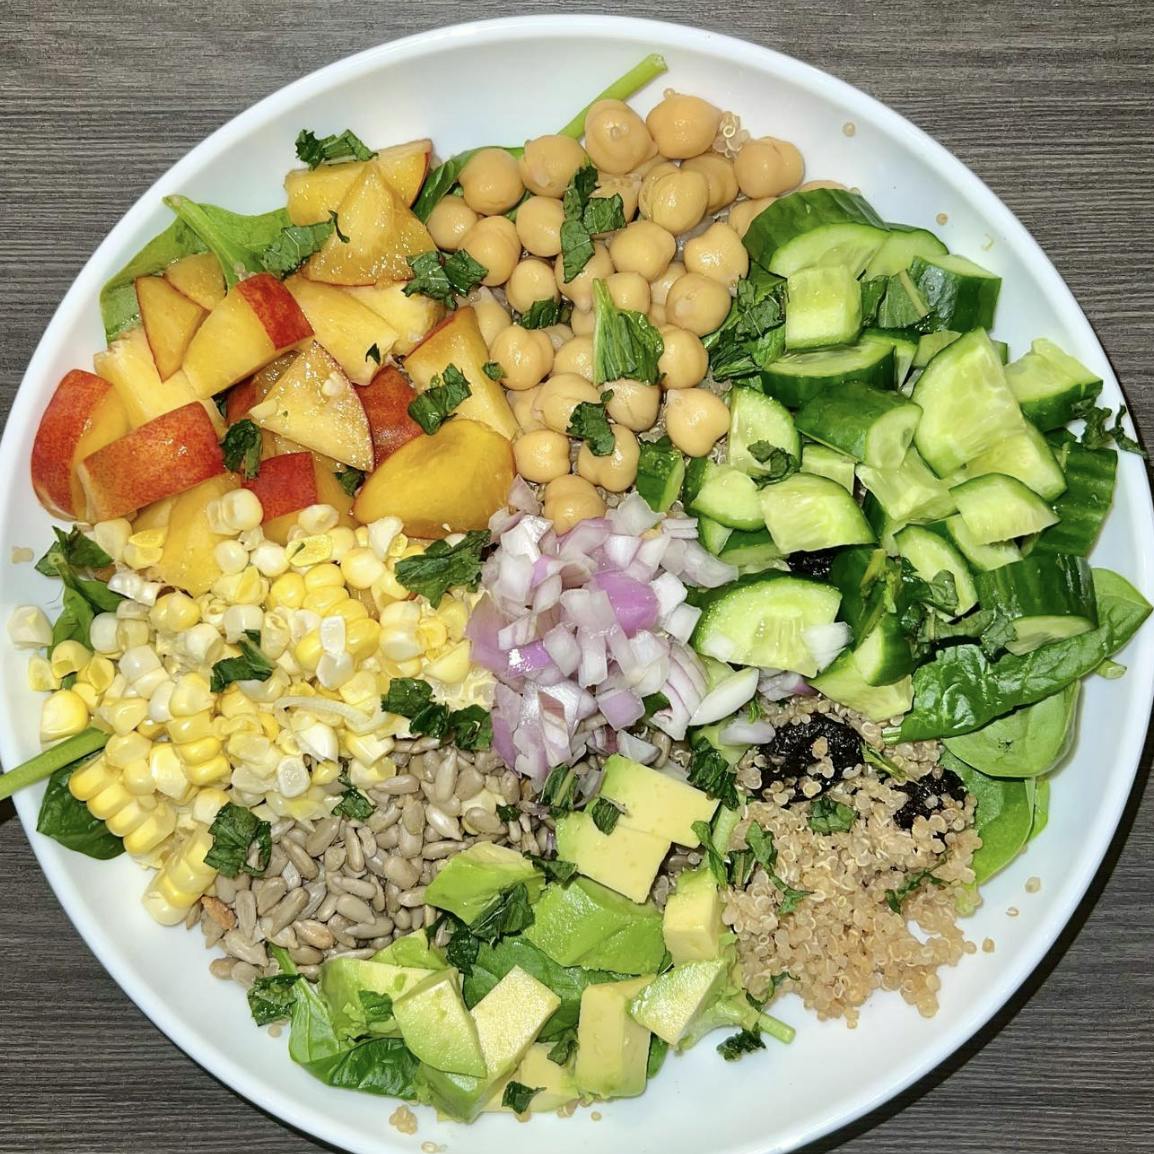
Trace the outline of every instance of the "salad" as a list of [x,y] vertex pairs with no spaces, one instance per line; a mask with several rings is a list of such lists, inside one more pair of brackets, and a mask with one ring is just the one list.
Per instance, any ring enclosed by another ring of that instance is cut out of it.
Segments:
[[[36,568],[59,584],[60,610],[21,605],[7,626],[40,693],[42,754],[0,777],[0,797],[47,779],[37,830],[96,860],[128,853],[148,872],[142,902],[157,922],[202,933],[215,976],[243,984],[255,1024],[287,1032],[290,1057],[326,1084],[420,1103],[465,1123],[490,1110],[523,1115],[641,1094],[668,1056],[710,1038],[727,1062],[794,1038],[772,1005],[787,994],[852,1026],[873,990],[894,989],[926,1016],[936,1011],[941,969],[976,951],[959,922],[981,902],[979,885],[1021,855],[1046,824],[1051,773],[1070,751],[1083,679],[1123,675],[1114,659],[1152,609],[1125,578],[1087,561],[1112,502],[1118,451],[1142,452],[1117,415],[1097,406],[1102,379],[1047,336],[1012,351],[993,334],[1001,279],[922,228],[883,221],[862,192],[807,175],[797,146],[751,132],[705,97],[666,90],[644,119],[626,102],[666,70],[649,56],[554,134],[435,160],[429,139],[372,149],[351,131],[299,133],[284,206],[254,217],[170,195],[173,218],[101,291],[107,349],[58,383],[31,447],[32,485],[48,513],[66,522]],[[390,1121],[416,1128],[404,1104]]]

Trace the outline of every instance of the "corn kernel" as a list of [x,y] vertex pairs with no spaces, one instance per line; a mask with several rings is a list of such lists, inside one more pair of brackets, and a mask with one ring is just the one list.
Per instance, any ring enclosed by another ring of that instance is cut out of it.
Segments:
[[284,798],[291,798],[298,797],[306,792],[311,784],[309,770],[303,758],[299,756],[283,758],[277,766],[276,775],[277,790]]
[[60,688],[61,679],[54,674],[48,659],[39,655],[34,655],[29,661],[27,669],[27,683],[29,688],[38,692],[49,692]]
[[242,691],[255,702],[262,703],[272,703],[285,694],[289,680],[289,676],[284,670],[277,668],[270,677],[263,681],[248,681],[243,683]]
[[264,576],[272,578],[279,577],[287,571],[288,567],[287,553],[284,547],[275,542],[264,540],[253,549],[249,560]]
[[331,726],[319,721],[315,721],[296,731],[296,737],[301,751],[319,761],[336,761],[339,756],[339,744],[335,730]]
[[115,560],[120,560],[124,549],[132,535],[132,527],[130,522],[124,517],[100,522],[94,524],[91,536],[101,548]]
[[84,701],[90,712],[96,709],[100,703],[101,695],[96,692],[94,688],[90,685],[78,681],[72,686],[72,690]]
[[112,696],[110,691],[105,695],[96,713],[118,734],[127,734],[136,729],[148,716],[148,701],[143,698],[131,698]]
[[326,533],[302,536],[290,541],[286,550],[286,555],[289,562],[295,569],[303,569],[331,561],[332,553],[331,541]]
[[124,837],[125,850],[136,857],[151,851],[173,833],[176,823],[176,814],[170,805],[157,805],[140,825]]
[[87,727],[90,715],[88,704],[73,690],[58,690],[45,700],[42,708],[40,724],[40,735],[42,742],[55,741],[75,735]]
[[148,710],[148,717],[151,722],[158,724],[162,724],[172,719],[171,701],[175,688],[175,682],[168,680],[159,685],[149,697]]
[[334,761],[325,761],[315,764],[311,774],[313,784],[319,786],[328,785],[338,780],[341,772],[340,762]]
[[395,540],[404,536],[401,532],[403,526],[401,520],[394,516],[389,516],[373,522],[367,526],[368,543],[375,555],[382,561],[386,559]]
[[442,621],[436,616],[428,616],[423,618],[417,628],[417,637],[426,652],[440,650],[448,641],[448,630]]
[[77,682],[89,685],[99,694],[103,694],[112,683],[116,675],[116,666],[106,657],[98,655],[92,657],[78,674]]
[[169,704],[169,710],[174,718],[187,718],[202,714],[213,707],[216,701],[216,696],[211,690],[209,681],[199,673],[191,672],[182,675],[176,680]]
[[234,734],[228,738],[227,751],[231,758],[251,766],[261,767],[275,765],[276,758],[271,740],[264,733],[243,732]]
[[86,666],[91,656],[90,651],[78,641],[68,640],[56,645],[51,652],[50,659],[53,673],[57,676],[62,678],[71,674],[77,674]]
[[346,651],[336,654],[325,652],[317,663],[316,678],[324,688],[333,690],[338,689],[350,680],[355,675],[355,667],[352,657]]
[[415,661],[417,672],[421,671],[419,658],[423,651],[423,647],[417,639],[415,629],[410,629],[399,626],[383,627],[379,645],[381,654],[389,661],[399,664]]
[[107,655],[115,655],[121,651],[123,647],[119,639],[121,622],[114,613],[102,613],[95,616],[90,627],[90,640],[92,647],[95,652]]
[[237,489],[220,497],[218,515],[221,523],[227,526],[230,533],[241,533],[257,528],[263,520],[263,509],[259,499],[251,490]]
[[186,772],[190,782],[198,787],[221,781],[227,780],[231,772],[230,764],[224,755],[219,754],[209,759],[186,767]]
[[297,522],[306,534],[315,535],[325,534],[339,524],[339,515],[336,509],[330,505],[321,503],[309,506],[303,509],[298,513]]
[[163,724],[154,721],[149,718],[147,718],[138,724],[136,730],[141,736],[146,738],[151,741],[155,741],[164,734],[164,730]]
[[303,608],[322,616],[329,616],[336,612],[337,608],[349,599],[346,590],[342,587],[323,587],[306,593],[303,603]]
[[201,619],[201,608],[194,599],[181,592],[175,591],[160,597],[150,613],[149,619],[154,629],[177,633],[182,632],[195,626]]
[[369,614],[368,610],[359,598],[346,597],[346,599],[332,608],[331,613],[343,617],[345,621],[349,623],[367,618]]
[[188,793],[189,783],[182,763],[172,743],[157,743],[149,750],[148,765],[156,790],[165,795],[178,801],[183,800]]
[[355,759],[369,766],[384,757],[393,749],[395,743],[392,738],[382,738],[374,734],[359,735],[355,734],[348,734],[346,738],[346,747],[350,755]]
[[155,650],[151,645],[144,644],[128,648],[119,660],[119,670],[127,680],[130,685],[134,685],[138,680],[158,670],[163,671],[161,662]]
[[68,781],[69,790],[76,799],[85,802],[94,797],[117,780],[117,775],[107,764],[101,755],[73,772]]
[[344,590],[344,578],[339,566],[331,563],[314,565],[303,577],[307,591],[313,592],[320,589],[335,588]]
[[167,528],[163,527],[134,532],[128,539],[128,543],[143,548],[163,548],[167,537]]
[[253,565],[248,565],[240,572],[224,575],[215,582],[212,591],[232,604],[260,604],[268,597],[269,587],[267,581]]
[[206,710],[196,714],[176,717],[165,725],[171,741],[178,746],[186,742],[195,742],[206,737],[214,737],[212,715],[210,711]]
[[217,707],[222,717],[231,718],[253,715],[258,711],[256,705],[234,684],[224,691],[218,700]]
[[305,580],[299,573],[286,573],[274,580],[270,588],[268,599],[268,609],[298,609],[302,606],[306,592]]
[[192,741],[187,741],[177,744],[177,753],[186,766],[196,765],[207,761],[221,752],[222,746],[220,741],[214,734]]
[[125,767],[121,777],[122,782],[131,794],[138,797],[150,795],[156,791],[156,785],[147,760],[141,759]]
[[28,605],[15,607],[8,621],[8,632],[10,640],[19,648],[37,648],[50,646],[52,639],[52,627],[43,611],[38,606]]
[[323,653],[319,630],[315,628],[305,635],[294,647],[292,652],[294,659],[301,669],[310,673],[314,671]]
[[141,825],[147,819],[148,809],[142,804],[140,799],[130,797],[129,801],[105,819],[108,829],[116,836],[123,837],[130,833]]
[[349,624],[346,631],[345,646],[354,659],[358,661],[364,660],[376,652],[380,642],[381,630],[377,622],[366,616]]
[[332,561],[339,563],[346,556],[348,552],[356,546],[356,540],[354,530],[347,526],[339,525],[329,531]]
[[[261,730],[270,740],[274,740],[279,736],[282,731],[282,727],[275,715],[269,712],[261,712],[258,717],[261,726]],[[310,688],[310,695],[316,692]]]
[[121,558],[122,563],[134,570],[141,570],[157,564],[163,556],[163,549],[158,546],[152,547],[135,544],[131,539],[124,548]]
[[370,548],[354,547],[345,554],[340,563],[341,573],[348,586],[357,589],[369,589],[385,572],[385,565]]
[[249,563],[249,554],[238,541],[225,539],[215,546],[213,556],[217,565],[225,576],[240,573]]
[[147,758],[152,744],[135,733],[111,736],[105,748],[104,756],[109,764],[117,768],[124,769],[135,762]]
[[228,803],[228,795],[224,790],[208,787],[198,793],[192,804],[192,815],[195,820],[209,826],[221,808]]
[[443,599],[437,611],[437,615],[447,628],[450,637],[456,641],[463,637],[467,626],[469,613],[467,606],[461,601],[453,596]]
[[[221,623],[226,639],[230,643],[235,644],[249,631],[262,631],[265,614],[258,605],[234,605],[225,610]],[[262,648],[265,642],[262,634]]]
[[89,810],[93,816],[106,821],[122,809],[133,800],[131,796],[117,777],[108,783],[100,792],[86,800]]
[[372,584],[371,591],[375,602],[379,609],[383,609],[392,602],[405,601],[410,595],[408,589],[399,583],[391,569],[386,569],[385,574]]
[[464,681],[470,670],[470,643],[466,640],[458,642],[425,667],[425,676],[448,685],[455,685]]

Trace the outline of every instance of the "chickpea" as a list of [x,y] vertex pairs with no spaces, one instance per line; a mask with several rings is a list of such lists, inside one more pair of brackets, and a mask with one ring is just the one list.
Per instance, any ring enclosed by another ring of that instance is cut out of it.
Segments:
[[454,196],[445,196],[433,209],[426,224],[434,242],[439,249],[449,252],[455,251],[460,247],[461,241],[478,219],[477,213],[464,202],[463,198]]
[[668,321],[701,337],[717,329],[726,318],[731,304],[729,290],[717,281],[697,273],[688,273],[676,281],[669,291],[665,304]]
[[483,216],[495,216],[508,211],[522,198],[525,189],[516,159],[502,148],[482,148],[470,158],[460,173],[459,181],[467,205]]
[[606,510],[605,502],[592,484],[581,477],[568,474],[548,483],[545,490],[543,513],[552,522],[556,533],[563,534],[582,520],[602,517]]
[[546,429],[525,433],[516,439],[513,448],[517,473],[531,482],[546,483],[568,474],[570,469],[570,441],[566,435]]
[[770,137],[748,141],[739,152],[734,163],[736,176],[742,193],[751,198],[777,196],[800,185],[804,175],[804,161],[797,147],[789,142]]
[[518,163],[521,180],[530,191],[539,196],[560,198],[576,172],[585,164],[587,158],[585,151],[578,142],[565,135],[544,135],[526,142],[522,156]]
[[551,258],[561,252],[560,229],[564,219],[564,210],[561,201],[543,197],[533,196],[522,203],[517,210],[515,228],[523,248],[534,256]]
[[728,214],[728,224],[737,234],[740,238],[744,237],[754,219],[758,216],[778,198],[766,197],[750,200],[744,200],[732,205]]
[[815,179],[804,183],[799,186],[798,191],[804,191],[818,189],[847,190],[847,186],[840,182],[829,179]]
[[536,411],[536,405],[541,389],[541,385],[521,392],[515,392],[508,394],[507,398],[517,423],[523,432],[531,432],[545,428]]
[[679,170],[659,178],[653,186],[647,203],[643,193],[641,205],[642,214],[675,235],[692,230],[704,218],[708,202],[709,184],[704,176],[696,172]]
[[542,330],[547,336],[555,353],[573,339],[573,333],[570,325],[558,323],[547,327]]
[[621,273],[637,273],[651,283],[663,274],[676,254],[677,240],[665,229],[649,220],[638,220],[629,224],[610,239],[608,246],[615,268]]
[[685,275],[687,270],[682,262],[672,261],[660,276],[651,282],[651,300],[656,305],[665,306],[669,290],[676,281]]
[[597,168],[614,175],[626,173],[637,167],[652,154],[654,147],[649,131],[640,116],[620,100],[601,100],[594,103],[587,112],[584,125],[586,151]]
[[591,337],[595,327],[595,316],[591,307],[584,309],[575,307],[570,318],[570,324],[576,337],[577,336]]
[[579,402],[599,403],[600,393],[589,381],[575,374],[563,373],[551,377],[542,387],[535,408],[545,426],[559,433],[567,433],[573,410]]
[[508,389],[515,391],[528,390],[538,385],[551,370],[554,358],[553,347],[547,335],[539,330],[527,330],[514,323],[499,332],[490,346],[490,355],[503,369],[503,382]]
[[561,293],[579,309],[591,309],[594,280],[608,278],[615,270],[608,251],[604,244],[598,241],[594,245],[594,255],[572,281],[564,281],[564,263],[560,255],[555,259],[554,266],[556,281]]
[[640,178],[634,174],[614,175],[606,173],[599,173],[599,179],[593,194],[596,197],[611,197],[618,194],[621,198],[623,215],[626,222],[632,221],[637,215],[641,183]]
[[652,324],[659,329],[663,328],[667,325],[666,311],[664,305],[651,304],[647,317]]
[[606,405],[607,414],[614,421],[636,433],[652,428],[657,421],[661,400],[660,387],[626,379],[620,379],[604,386],[613,393]]
[[709,453],[718,439],[728,431],[730,423],[730,411],[720,397],[704,389],[691,388],[668,393],[665,412],[667,433],[677,448],[691,457],[704,457]]
[[705,177],[709,186],[709,198],[707,212],[711,214],[717,212],[734,201],[738,194],[738,185],[732,161],[718,153],[709,152],[683,162],[682,169],[697,172]]
[[487,345],[491,348],[498,334],[512,324],[512,320],[506,309],[501,305],[487,288],[482,288],[474,294],[472,305],[481,333]]
[[533,304],[541,300],[556,301],[560,297],[553,271],[549,264],[542,260],[530,258],[520,261],[512,271],[505,286],[506,297],[510,306],[520,313],[527,312]]
[[691,95],[669,92],[662,101],[652,109],[646,119],[646,124],[660,153],[674,159],[685,159],[698,156],[711,148],[720,127],[721,111],[701,98]]
[[737,234],[729,225],[718,222],[712,225],[703,233],[687,241],[684,250],[685,266],[690,273],[697,273],[717,281],[728,289],[732,289],[738,280],[746,276],[749,270],[749,255]]
[[502,215],[482,218],[472,226],[461,242],[460,247],[487,269],[487,274],[481,283],[489,287],[505,284],[519,260],[522,248],[514,224]]
[[591,335],[575,336],[557,351],[554,360],[554,373],[574,373],[591,382],[593,378],[593,343]]
[[579,475],[610,492],[619,493],[628,489],[636,479],[639,456],[639,444],[633,432],[619,424],[611,426],[615,443],[613,452],[605,456],[595,456],[584,442],[578,454],[576,467]]
[[644,313],[648,311],[651,301],[651,291],[648,281],[637,272],[616,272],[607,278],[605,283],[614,304],[618,308]]
[[661,374],[660,385],[667,390],[678,390],[691,388],[703,382],[708,370],[708,354],[699,337],[685,329],[667,325],[660,330],[665,347],[657,365]]
[[639,210],[644,218],[649,216],[649,206],[651,202],[655,186],[665,176],[675,174],[679,171],[678,166],[666,160],[659,160],[655,163],[646,166],[646,170],[641,182],[639,194]]

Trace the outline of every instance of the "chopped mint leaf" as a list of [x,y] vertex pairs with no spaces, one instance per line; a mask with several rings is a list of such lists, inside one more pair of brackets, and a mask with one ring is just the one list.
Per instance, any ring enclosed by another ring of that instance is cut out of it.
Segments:
[[237,644],[241,651],[241,655],[220,660],[212,666],[211,677],[211,692],[218,693],[234,682],[248,680],[266,681],[272,675],[274,667],[259,647],[259,643],[247,636],[239,639]]
[[456,296],[464,296],[473,290],[487,275],[488,270],[462,249],[446,257],[434,250],[407,259],[414,274],[402,291],[407,297],[419,293],[455,308]]
[[560,232],[564,277],[566,281],[571,281],[582,271],[595,252],[593,235],[610,232],[624,227],[625,223],[622,200],[618,194],[602,198],[594,198],[592,194],[597,184],[598,174],[594,166],[588,163],[576,172],[563,196],[564,218]]
[[357,492],[364,480],[365,475],[363,471],[350,467],[345,467],[335,475],[342,489],[347,495],[352,496]]
[[496,807],[496,815],[502,822],[519,821],[521,815],[521,811],[520,807],[514,804],[498,804]]
[[221,442],[221,448],[226,468],[233,472],[241,471],[246,479],[252,479],[258,475],[260,469],[262,441],[261,431],[253,421],[244,418],[230,426]]
[[247,992],[247,1000],[253,1019],[259,1027],[290,1018],[296,999],[296,983],[304,979],[298,974],[283,973],[274,975],[258,977]]
[[764,466],[766,471],[757,475],[754,479],[759,487],[782,480],[800,470],[800,460],[786,450],[765,441],[755,441],[749,447],[751,454],[758,463]]
[[502,1096],[502,1106],[510,1109],[517,1114],[525,1114],[528,1110],[532,1099],[544,1088],[540,1087],[529,1087],[515,1081],[508,1081]]
[[527,887],[524,883],[519,883],[501,893],[491,906],[469,926],[469,932],[474,938],[492,944],[502,937],[522,931],[533,924],[534,918]]
[[461,403],[472,394],[466,377],[456,365],[448,364],[441,375],[435,375],[429,387],[415,397],[408,407],[409,416],[429,435],[435,433]]
[[457,748],[467,751],[478,751],[490,749],[492,742],[492,721],[491,714],[478,704],[452,711],[449,717],[449,732],[451,741]]
[[736,1061],[745,1055],[766,1048],[760,1034],[760,1030],[743,1029],[726,1039],[716,1047],[718,1053],[727,1061]]
[[474,589],[480,577],[483,551],[491,543],[489,530],[468,531],[457,544],[450,546],[443,540],[434,541],[423,554],[402,559],[395,565],[395,575],[398,582],[412,592],[425,596],[433,606],[437,606],[449,588],[459,586]]
[[563,1031],[557,1038],[547,1055],[548,1059],[556,1064],[563,1066],[567,1065],[577,1049],[577,1034],[575,1028],[570,1028]]
[[357,788],[349,784],[342,794],[339,801],[332,811],[334,815],[345,818],[366,821],[377,808],[372,800]]
[[857,812],[850,806],[823,795],[816,798],[811,802],[808,822],[810,829],[819,834],[830,834],[838,832],[845,832],[852,828],[857,818]]
[[946,884],[934,874],[930,868],[908,873],[902,883],[896,889],[887,889],[884,894],[886,903],[894,913],[901,915],[904,902],[926,882],[938,887],[942,887]]
[[308,129],[301,131],[296,138],[295,147],[297,157],[311,169],[315,169],[322,164],[350,160],[367,161],[377,154],[365,145],[352,131],[347,129],[340,133],[319,138]]
[[517,324],[526,329],[541,329],[558,323],[560,316],[560,301],[544,298],[533,303],[527,311],[519,316]]
[[724,807],[731,809],[739,808],[737,793],[736,774],[722,755],[703,738],[693,740],[687,780],[689,784],[705,792],[708,796],[719,800]]
[[386,711],[411,719],[432,702],[432,690],[428,683],[412,678],[395,678],[390,681],[386,695],[382,699],[382,708]]
[[571,437],[584,441],[593,455],[602,457],[612,455],[617,444],[603,404],[583,401],[576,404],[572,412],[567,432]]
[[541,789],[539,797],[540,804],[551,809],[554,815],[573,811],[577,782],[576,772],[571,766],[561,765],[551,770]]
[[499,363],[490,361],[485,363],[482,367],[485,374],[490,380],[500,381],[505,375],[503,368]]
[[658,363],[665,347],[659,330],[641,313],[615,308],[605,281],[597,280],[593,284],[594,314],[593,355],[594,385],[624,379],[656,385],[660,375]]
[[278,237],[259,254],[259,261],[264,270],[282,278],[294,271],[310,256],[319,250],[335,229],[332,219],[308,225],[289,225],[283,228]]
[[366,352],[365,357],[366,361],[372,360],[376,365],[380,366],[382,362],[381,352],[377,343],[373,343]]
[[657,713],[670,708],[671,704],[667,696],[664,693],[658,692],[646,695],[641,699],[645,710],[644,718],[650,718]]
[[342,243],[349,243],[350,237],[341,231],[338,214],[336,210],[329,210],[329,216],[332,227],[338,239]]
[[[226,877],[232,878],[242,871],[253,876],[261,876],[268,867],[272,852],[271,827],[269,822],[258,819],[251,810],[228,802],[218,813],[208,830],[214,842],[204,859],[205,863]],[[255,845],[257,861],[255,865],[250,865],[248,859]]]
[[595,825],[599,831],[608,836],[613,832],[622,813],[621,807],[610,799],[598,796],[591,804],[589,808],[590,815]]
[[[577,867],[574,863],[561,859],[547,859],[538,856],[528,855],[532,864],[542,872],[549,881],[564,883],[570,880],[578,872]],[[515,807],[506,807],[514,809],[518,818],[521,811]],[[501,807],[497,807],[499,814]]]

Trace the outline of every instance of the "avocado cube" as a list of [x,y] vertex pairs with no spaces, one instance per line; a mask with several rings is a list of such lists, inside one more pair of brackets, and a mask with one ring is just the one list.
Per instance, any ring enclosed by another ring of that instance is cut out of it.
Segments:
[[528,887],[531,900],[537,898],[545,880],[528,859],[515,850],[487,842],[479,842],[450,858],[447,864],[428,886],[425,897],[428,904],[451,913],[469,925],[486,911],[503,891],[521,883]]
[[582,992],[578,1036],[578,1046],[574,1075],[582,1094],[592,1094],[603,1098],[639,1096],[645,1089],[651,1032],[628,1013],[629,1002],[654,980],[651,975],[622,982],[590,985]]
[[487,1069],[474,1018],[465,1006],[459,990],[459,977],[456,970],[445,970],[433,974],[394,1001],[394,1013],[406,1044],[417,1058],[435,1068],[450,1073],[484,1077]]
[[665,949],[661,931],[662,921],[660,912],[650,903],[640,905],[587,878],[578,877],[566,885],[549,885],[534,908],[534,923],[522,932],[525,938],[560,965],[611,970],[618,973],[640,975],[659,969]]
[[664,944],[675,964],[715,959],[720,952],[721,938],[725,930],[722,917],[723,901],[715,879],[707,865],[681,873],[677,879],[676,888],[667,900],[663,921],[663,934]]
[[629,1010],[634,1020],[673,1046],[679,1043],[700,1013],[714,1000],[726,983],[729,965],[723,958],[710,961],[689,962],[675,967],[658,977],[631,1000]]
[[505,1111],[512,1114],[511,1108],[503,1106],[502,1101],[505,1089],[510,1081],[539,1089],[529,1104],[529,1113],[544,1113],[554,1111],[580,1097],[575,1077],[569,1067],[559,1065],[548,1058],[551,1046],[543,1043],[534,1043],[514,1072],[498,1084],[484,1108],[485,1112]]
[[622,826],[691,848],[697,848],[701,843],[691,827],[696,821],[711,821],[719,803],[694,787],[623,756],[615,755],[607,759],[600,795],[618,803],[625,810],[618,821],[618,827]]
[[432,970],[400,966],[350,958],[333,958],[323,964],[319,978],[319,990],[329,1008],[334,1029],[338,1035],[351,1038],[362,1036],[367,1033],[395,1035],[398,1031],[395,1022],[368,1024],[360,997],[361,991],[388,996],[394,1000],[430,976]]
[[587,812],[575,812],[558,819],[556,823],[557,854],[559,858],[573,862],[581,873],[638,903],[646,901],[657,873],[670,847],[669,841],[627,826],[620,820],[610,835],[602,834]]
[[391,964],[396,966],[420,968],[431,971],[447,969],[447,965],[439,950],[429,944],[425,930],[421,929],[397,938],[388,946],[377,952],[371,960],[374,962]]

